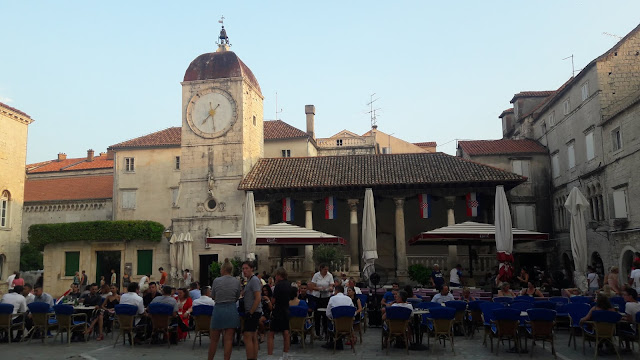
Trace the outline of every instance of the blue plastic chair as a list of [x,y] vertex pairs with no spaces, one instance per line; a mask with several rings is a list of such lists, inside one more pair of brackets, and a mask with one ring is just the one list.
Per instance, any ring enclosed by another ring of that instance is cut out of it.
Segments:
[[469,324],[469,328],[470,334],[473,337],[477,328],[481,327],[483,323],[482,320],[482,312],[480,308],[480,304],[488,302],[483,300],[476,300],[474,301],[470,301],[467,306],[468,310],[467,319],[466,319]]
[[554,296],[556,297],[551,297],[550,296],[549,301],[553,302],[557,304],[567,304],[569,303],[569,299],[566,297],[558,296]]
[[509,304],[509,303],[513,302],[514,299],[510,297],[494,297],[493,300],[494,303],[505,303]]
[[536,299],[532,297],[527,295],[519,295],[514,298],[514,301],[523,301],[534,302],[535,300]]
[[361,323],[360,327],[361,327],[363,332],[366,333],[368,318],[367,319],[368,313],[368,295],[366,294],[356,294],[361,303],[362,309],[363,309],[361,313],[360,314],[360,323]]
[[569,299],[570,304],[571,303],[578,303],[589,304],[589,305],[593,303],[593,298],[585,296],[574,296]]
[[[331,326],[330,331],[334,333],[334,354],[335,352],[335,348],[337,343],[340,338],[348,336],[350,340],[353,336],[353,319],[355,315],[356,308],[352,306],[339,306],[331,309],[331,313],[333,318]],[[355,350],[353,342],[351,344],[352,350],[355,354]]]
[[615,311],[592,310],[590,321],[584,322],[582,327],[583,333],[583,355],[585,352],[585,342],[595,341],[595,356],[597,359],[599,343],[607,342],[611,343],[619,359],[620,356],[614,342],[614,337],[617,323],[621,320],[621,314]]
[[[86,332],[88,324],[87,313],[82,313],[74,314],[74,309],[72,305],[62,304],[53,306],[58,326],[58,330],[53,340],[54,342],[58,335],[60,335],[62,344],[63,340],[63,332],[67,333],[68,344],[71,344],[71,336],[74,330],[83,329],[83,333]],[[75,320],[79,318],[84,320]]]
[[570,346],[572,338],[574,341],[574,351],[576,348],[576,336],[575,332],[580,329],[580,321],[583,317],[587,315],[591,308],[589,304],[583,303],[570,303],[565,305],[569,318],[570,336],[568,346]]
[[160,333],[164,335],[169,347],[170,347],[171,343],[169,340],[169,332],[177,332],[177,324],[171,324],[171,318],[174,312],[174,307],[168,304],[160,303],[150,303],[148,307],[148,312],[151,318],[152,326],[152,330],[151,334],[152,336],[157,333]]
[[[430,309],[430,313],[428,315],[428,321],[427,325],[428,331],[434,335],[434,339],[439,340],[443,340],[443,346],[446,347],[446,340],[450,339],[452,351],[455,355],[454,344],[453,326],[456,320],[458,313],[454,301],[450,301],[454,306],[449,306]],[[428,347],[430,341],[428,335]]]
[[451,308],[455,309],[456,313],[455,312],[454,327],[456,324],[458,325],[463,328],[464,328],[464,323],[465,315],[467,308],[467,302],[458,300],[454,300],[456,301],[449,301],[445,302],[445,307]]
[[631,324],[628,328],[622,326],[617,328],[616,333],[619,338],[620,342],[625,341],[632,342],[636,342],[640,344],[640,332],[638,328],[638,324],[640,324],[640,312],[637,312],[635,318],[635,323]]
[[211,316],[213,311],[214,306],[210,305],[196,305],[198,306],[193,306],[191,315],[193,316],[206,315]]
[[620,296],[614,296],[609,299],[612,305],[614,305],[614,308],[617,304],[618,311],[624,313],[626,309],[626,303],[624,299]]
[[[490,302],[480,303],[480,308],[481,310],[484,329],[483,343],[486,347],[486,339],[489,334],[490,336],[492,321],[494,320],[494,316],[493,311],[499,309],[505,309],[505,304],[501,303]],[[493,348],[490,350],[493,351]]]
[[123,345],[125,344],[126,338],[125,334],[129,334],[130,343],[133,348],[135,342],[133,341],[135,329],[134,323],[134,319],[138,311],[138,307],[133,305],[125,304],[117,304],[114,308],[118,321],[119,327],[119,331],[117,336],[114,342],[114,348],[122,334],[123,340]]
[[413,305],[415,309],[420,309],[424,310],[434,308],[440,308],[443,306],[442,305],[438,303],[428,302],[421,302]]
[[543,309],[556,310],[557,306],[556,303],[549,301],[537,301],[533,303],[535,309]]
[[313,344],[313,336],[311,332],[313,325],[310,321],[307,321],[308,313],[308,307],[302,306],[289,306],[289,326],[291,335],[300,335],[303,349],[305,349],[305,339],[308,334],[310,338],[310,343]]
[[490,326],[491,332],[489,332],[491,344],[491,351],[493,351],[493,344],[492,342],[493,338],[497,338],[496,354],[498,354],[500,342],[505,339],[509,340],[509,346],[512,339],[514,340],[516,346],[516,350],[519,354],[518,328],[519,328],[521,317],[521,311],[511,308],[493,309],[493,319]]
[[[535,308],[527,311],[529,319],[529,324],[526,328],[527,335],[532,338],[532,344],[531,353],[535,345],[537,340],[543,341],[543,345],[544,347],[544,342],[549,341],[552,347],[552,355],[555,355],[554,335],[553,331],[556,315],[556,311],[554,310],[543,308]],[[526,337],[525,339],[525,349],[526,347]]]
[[33,326],[31,330],[31,334],[29,338],[29,343],[38,329],[39,330],[42,331],[42,341],[44,344],[44,340],[50,329],[57,328],[57,320],[52,317],[52,311],[48,303],[38,302],[34,302],[27,305],[31,314],[33,322]]
[[0,330],[4,330],[8,335],[8,342],[11,343],[12,339],[12,330],[22,330],[22,333],[24,333],[24,314],[20,314],[14,315],[13,313],[14,305],[10,304],[4,304],[0,303]]
[[526,311],[526,310],[534,308],[534,303],[532,302],[528,302],[518,301],[510,304],[509,307],[515,309],[522,311]]
[[413,310],[406,307],[396,306],[390,306],[385,309],[386,319],[383,325],[382,342],[383,349],[386,345],[387,353],[388,355],[390,339],[397,337],[403,338],[406,346],[407,355],[409,354],[408,347],[409,340],[407,332],[407,327]]

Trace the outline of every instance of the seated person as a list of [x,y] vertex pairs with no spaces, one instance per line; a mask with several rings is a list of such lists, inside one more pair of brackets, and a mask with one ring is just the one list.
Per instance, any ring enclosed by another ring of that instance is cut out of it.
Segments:
[[438,303],[442,304],[448,301],[452,301],[455,300],[453,295],[449,292],[449,288],[447,285],[443,285],[439,293],[434,296],[431,301],[432,302]]
[[459,300],[467,302],[474,301],[476,301],[475,297],[472,296],[471,293],[470,289],[468,287],[464,287],[463,289],[460,297]]
[[189,296],[192,300],[196,300],[201,296],[201,292],[200,285],[198,282],[192,282],[190,285]]
[[616,311],[615,309],[607,297],[602,295],[598,295],[595,306],[593,306],[590,310],[587,315],[580,320],[580,324],[584,323],[585,321],[589,321],[591,318],[593,311],[599,310],[610,311]]
[[395,283],[392,283],[392,289],[384,294],[383,298],[381,302],[381,305],[384,309],[384,307],[389,306],[394,302],[395,298],[396,295],[399,290],[399,285],[397,282],[393,282]]
[[582,294],[581,290],[578,288],[568,288],[564,289],[565,292],[568,297],[581,296]]
[[[345,306],[349,306],[353,307],[353,300],[344,294],[344,288],[341,284],[334,287],[334,295],[330,297],[326,310],[326,315],[329,320],[333,320],[332,310],[334,307]],[[343,348],[342,340],[340,339],[338,343],[336,344],[336,348],[341,349]],[[331,342],[326,345],[322,345],[325,347],[333,348],[333,343]],[[332,325],[330,325],[331,330]]]
[[359,287],[355,286],[355,280],[352,276],[347,282],[346,285],[342,285],[345,287],[345,295],[349,287],[354,288],[355,294],[362,294],[361,290]]
[[79,299],[81,295],[81,293],[79,289],[79,285],[74,283],[71,287],[71,291],[67,296],[68,301],[70,301],[72,302]]
[[510,288],[510,284],[507,282],[503,282],[500,286],[500,290],[498,290],[497,297],[509,297],[513,298],[517,296],[516,295]]
[[413,287],[410,285],[405,285],[403,289],[407,294],[409,300],[410,299],[421,299],[422,297],[413,293]]
[[160,297],[162,294],[158,291],[157,284],[156,282],[151,282],[147,285],[148,287],[146,291],[145,290],[143,296],[143,300],[145,308],[157,297]]
[[[407,302],[407,296],[408,294],[404,291],[398,291],[396,294],[394,303],[390,307],[404,307],[410,309],[413,315],[413,306]],[[381,308],[382,316],[383,323],[386,319],[386,308]],[[412,336],[412,330],[411,326],[408,326],[409,338],[413,337]],[[448,292],[448,287],[443,285],[442,291],[446,287]]]
[[94,283],[90,285],[89,289],[89,293],[85,294],[80,297],[79,302],[83,303],[86,306],[97,306],[101,305],[102,301],[102,298],[98,292],[98,284]]
[[527,287],[522,289],[520,293],[521,296],[539,297],[543,297],[543,295],[541,291],[534,286],[532,282],[529,281],[527,284]]
[[211,286],[205,286],[201,291],[201,295],[198,299],[194,300],[193,299],[193,303],[192,307],[194,307],[200,305],[204,305],[215,306],[215,302],[211,297]]
[[598,291],[597,294],[600,294],[610,298],[617,295],[615,291],[613,291],[609,285],[604,285],[603,288]]
[[289,306],[301,306],[307,308],[309,307],[306,301],[299,298],[298,295],[299,291],[297,287],[293,286],[290,289],[289,304]]

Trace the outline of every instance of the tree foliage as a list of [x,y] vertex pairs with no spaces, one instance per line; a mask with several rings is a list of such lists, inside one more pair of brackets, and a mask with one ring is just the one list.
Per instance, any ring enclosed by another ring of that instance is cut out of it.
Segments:
[[409,278],[414,281],[424,286],[428,285],[430,282],[429,280],[431,276],[431,271],[432,270],[421,264],[414,264],[408,267]]
[[30,226],[28,232],[29,243],[33,245],[38,250],[42,251],[47,244],[63,242],[80,241],[129,241],[136,240],[161,242],[164,229],[162,224],[152,221],[91,221],[89,222],[59,223],[55,224],[38,224]]
[[39,270],[43,269],[43,253],[30,243],[26,243],[21,245],[20,262],[20,271],[24,271]]
[[345,260],[345,253],[343,248],[339,245],[323,245],[318,246],[314,248],[312,257],[316,265],[324,264],[328,265],[331,270],[335,270],[335,269],[343,264]]

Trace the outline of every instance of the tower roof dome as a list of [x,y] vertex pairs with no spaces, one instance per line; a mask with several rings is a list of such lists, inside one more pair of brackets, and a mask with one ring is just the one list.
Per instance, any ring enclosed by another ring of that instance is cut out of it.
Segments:
[[185,73],[184,77],[184,81],[191,81],[215,79],[221,78],[242,77],[246,78],[249,83],[256,88],[259,93],[261,93],[260,87],[258,82],[254,75],[247,65],[232,51],[218,49],[216,52],[202,54],[192,61]]

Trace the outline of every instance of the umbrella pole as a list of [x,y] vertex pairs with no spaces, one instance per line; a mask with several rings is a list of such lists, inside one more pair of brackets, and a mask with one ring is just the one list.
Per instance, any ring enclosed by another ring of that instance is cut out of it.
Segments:
[[469,267],[469,277],[472,278],[473,278],[473,264],[472,253],[472,249],[471,245],[468,245],[468,249]]
[[284,245],[281,245],[280,250],[281,248],[280,261],[280,266],[283,267],[284,267]]

